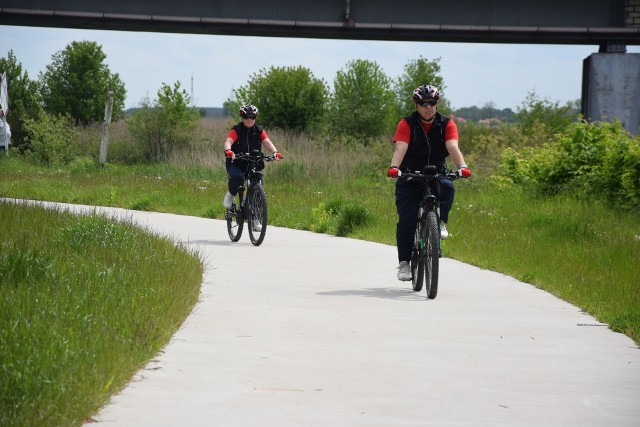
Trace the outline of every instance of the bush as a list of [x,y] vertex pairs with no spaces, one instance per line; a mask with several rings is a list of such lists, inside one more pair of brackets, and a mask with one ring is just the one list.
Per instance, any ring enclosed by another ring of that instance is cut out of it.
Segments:
[[518,151],[508,149],[504,151],[496,176],[497,180],[506,181],[521,185],[531,185],[543,193],[571,192],[584,197],[592,194],[594,188],[609,201],[627,208],[640,206],[640,137],[633,138],[622,126],[620,122],[612,123],[593,123],[579,122],[569,126],[560,134],[556,142],[539,147],[530,147]]
[[158,99],[152,103],[149,99],[144,99],[140,108],[127,121],[129,131],[133,139],[145,149],[145,156],[147,160],[156,161],[166,160],[176,149],[187,145],[191,138],[191,134],[198,120],[198,113],[194,108],[188,107],[191,101],[189,95],[180,86],[180,82],[176,82],[172,88],[164,83],[158,93]]
[[362,206],[353,204],[346,204],[340,199],[333,199],[321,204],[317,207],[312,209],[312,214],[313,222],[309,227],[311,231],[322,233],[332,233],[338,236],[345,237],[351,233],[357,228],[365,225],[371,222],[372,217],[369,211]]
[[26,140],[29,147],[29,152],[25,155],[29,158],[40,164],[47,165],[54,165],[67,164],[75,158],[78,152],[78,133],[69,123],[68,117],[62,116],[56,116],[41,112],[37,120],[26,119],[25,123],[26,135]]

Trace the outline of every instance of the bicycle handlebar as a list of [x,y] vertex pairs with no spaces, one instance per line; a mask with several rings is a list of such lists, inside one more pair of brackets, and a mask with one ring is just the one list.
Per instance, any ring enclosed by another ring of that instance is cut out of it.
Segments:
[[461,178],[465,178],[456,173],[455,171],[448,171],[444,175],[437,172],[433,173],[422,173],[418,171],[416,172],[405,172],[399,171],[398,178],[407,181],[415,180],[425,183],[434,178],[443,177],[451,181]]
[[253,163],[257,163],[261,160],[264,160],[268,162],[276,160],[275,154],[269,155],[267,156],[260,152],[259,154],[241,153],[235,154],[235,158],[231,161],[237,160],[241,160],[248,161]]

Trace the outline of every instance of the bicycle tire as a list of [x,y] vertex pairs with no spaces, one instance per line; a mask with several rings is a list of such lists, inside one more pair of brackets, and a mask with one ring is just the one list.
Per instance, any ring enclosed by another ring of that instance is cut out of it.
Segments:
[[226,209],[225,216],[227,227],[229,237],[232,242],[236,242],[240,240],[243,230],[244,221],[240,206],[241,206],[241,197],[239,192],[237,197],[234,201],[231,208]]
[[414,243],[410,263],[412,278],[412,286],[414,291],[418,292],[422,290],[425,274],[425,237],[424,233],[425,229],[423,219],[419,218],[415,234]]
[[439,245],[440,241],[438,221],[438,217],[436,211],[431,211],[427,213],[426,222],[426,238],[425,269],[424,271],[426,290],[428,298],[432,299],[436,298],[438,290],[439,272]]
[[267,225],[267,202],[266,193],[263,186],[259,182],[251,185],[248,194],[248,200],[247,221],[250,240],[253,245],[258,246],[263,242],[266,233]]

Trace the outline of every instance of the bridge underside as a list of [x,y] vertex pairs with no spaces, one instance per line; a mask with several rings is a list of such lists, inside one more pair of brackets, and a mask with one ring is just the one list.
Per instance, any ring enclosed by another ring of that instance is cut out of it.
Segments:
[[625,25],[625,0],[496,0],[479,2],[474,0],[445,0],[424,5],[404,0],[393,2],[382,0],[325,0],[321,1],[285,0],[267,2],[263,0],[214,0],[138,0],[134,2],[126,0],[95,1],[87,0],[3,0],[0,9],[0,25],[45,26],[91,29],[260,36],[455,42],[474,43],[534,43],[612,45],[640,44],[640,26]]

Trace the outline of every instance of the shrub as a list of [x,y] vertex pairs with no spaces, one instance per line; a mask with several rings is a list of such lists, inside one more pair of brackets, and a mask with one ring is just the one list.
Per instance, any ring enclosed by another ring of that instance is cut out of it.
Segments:
[[633,138],[622,126],[620,122],[612,123],[594,123],[578,122],[570,125],[559,135],[556,142],[539,147],[531,147],[516,151],[510,148],[503,152],[496,178],[502,182],[506,180],[519,185],[532,185],[538,190],[545,193],[572,192],[579,195],[591,194],[594,188],[609,201],[628,208],[640,205],[640,137]]
[[26,119],[25,126],[27,136],[26,139],[30,148],[28,157],[40,164],[47,165],[67,164],[74,159],[78,151],[78,133],[69,123],[69,119],[64,116],[56,116],[41,112],[37,120]]
[[172,88],[164,83],[158,93],[158,99],[152,103],[149,99],[144,99],[141,104],[141,108],[132,115],[127,122],[129,131],[133,139],[140,145],[144,147],[147,160],[158,161],[165,160],[179,147],[186,146],[191,138],[191,134],[198,120],[198,113],[194,108],[188,107],[191,101],[189,95],[180,86],[180,82],[176,82]]

